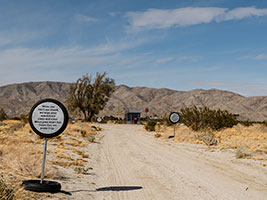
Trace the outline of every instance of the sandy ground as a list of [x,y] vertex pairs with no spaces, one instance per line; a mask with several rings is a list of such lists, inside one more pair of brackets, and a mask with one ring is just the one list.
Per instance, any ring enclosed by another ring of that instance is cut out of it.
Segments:
[[63,190],[71,193],[73,195],[63,194],[51,194],[50,199],[86,199],[107,200],[111,199],[134,200],[163,200],[167,199],[192,200],[196,199],[201,200],[217,199],[218,200],[244,200],[248,199],[259,200],[267,200],[267,168],[265,163],[247,159],[236,159],[233,151],[221,152],[218,150],[214,150],[202,145],[183,143],[176,143],[170,140],[165,139],[154,139],[154,133],[148,133],[141,130],[144,127],[133,125],[111,125],[107,124],[100,126],[104,129],[100,134],[98,139],[99,143],[95,143],[88,146],[88,152],[90,155],[90,161],[87,165],[94,168],[86,175],[80,175],[80,177],[74,179],[67,171],[65,172],[68,179],[61,181]]

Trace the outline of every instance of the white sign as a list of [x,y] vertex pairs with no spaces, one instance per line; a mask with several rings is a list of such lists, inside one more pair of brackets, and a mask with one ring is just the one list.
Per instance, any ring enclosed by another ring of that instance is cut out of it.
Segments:
[[100,122],[98,123],[102,122],[102,118],[100,117],[98,117],[97,120],[97,122]]
[[35,128],[40,132],[44,134],[52,134],[56,132],[62,127],[64,120],[64,114],[61,108],[56,104],[52,102],[46,102],[39,104],[34,110],[32,114],[32,122]]
[[68,114],[66,109],[63,104],[62,105],[59,101],[52,99],[45,99],[36,103],[32,108],[30,114],[30,123],[31,127],[35,133],[43,137],[53,137],[57,136],[63,132],[67,126],[68,122]]
[[173,123],[177,123],[180,119],[179,114],[176,112],[172,112],[169,117],[169,120]]

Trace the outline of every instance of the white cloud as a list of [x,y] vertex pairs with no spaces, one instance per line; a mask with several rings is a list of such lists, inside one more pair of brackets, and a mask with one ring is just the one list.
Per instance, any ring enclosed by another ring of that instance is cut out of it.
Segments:
[[117,16],[122,14],[122,12],[110,12],[109,15],[113,17]]
[[171,61],[182,62],[197,62],[201,60],[203,58],[200,56],[183,56],[176,58],[172,57],[160,58],[155,61],[156,64],[160,64],[167,63]]
[[157,64],[161,64],[169,62],[175,59],[172,57],[168,57],[166,58],[161,58],[156,60],[155,63]]
[[159,9],[149,9],[143,12],[130,12],[126,13],[126,17],[128,17],[132,30],[154,29],[169,28],[175,26],[187,26],[205,23],[226,21],[227,20],[239,20],[247,17],[256,16],[267,16],[267,9],[258,9],[254,7],[237,8],[229,11],[230,10],[226,8],[210,7],[200,7],[202,8],[194,7],[185,7],[187,8],[167,9],[169,10]]
[[98,22],[99,20],[99,19],[84,15],[78,15],[80,14],[76,15],[76,17],[77,21],[81,22],[85,22],[89,23]]
[[11,83],[19,82],[45,80],[70,81],[76,79],[77,74],[79,76],[89,71],[91,73],[105,71],[110,71],[110,69],[116,69],[128,67],[132,65],[131,67],[137,63],[147,62],[146,57],[141,56],[141,57],[123,55],[122,53],[126,50],[132,49],[151,40],[149,39],[145,39],[125,38],[119,41],[108,41],[101,45],[88,48],[77,47],[47,48],[38,49],[30,48],[23,48],[17,47],[0,50],[0,68],[1,74],[0,85]]
[[254,7],[240,7],[242,8],[237,8],[229,11],[224,14],[217,19],[218,23],[219,21],[234,20],[239,20],[247,17],[258,16],[266,16],[267,14],[267,9],[258,9]]
[[203,23],[208,23],[218,16],[224,13],[228,9],[222,8],[216,8],[212,7],[204,8],[196,8],[189,7],[185,8],[181,8],[170,10],[154,9],[150,9],[144,12],[128,12],[126,16],[130,19],[130,24],[131,22],[132,27],[139,28],[168,28],[172,26],[186,26]]
[[267,54],[261,54],[257,56],[254,58],[258,60],[263,60],[267,59]]

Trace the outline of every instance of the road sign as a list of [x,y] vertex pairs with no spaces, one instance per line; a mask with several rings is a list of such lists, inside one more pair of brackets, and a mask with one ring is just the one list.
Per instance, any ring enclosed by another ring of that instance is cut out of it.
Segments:
[[63,104],[56,100],[52,99],[45,99],[36,103],[32,108],[30,112],[29,121],[30,121],[30,125],[34,132],[42,137],[49,138],[57,136],[63,132],[67,126],[68,122],[68,113],[66,109]]
[[102,118],[100,117],[98,117],[97,120],[98,123],[101,123],[102,122]]
[[176,112],[172,112],[169,117],[170,122],[174,124],[178,123],[180,119],[179,114]]
[[47,138],[51,138],[59,135],[66,129],[68,122],[69,116],[68,118],[68,113],[66,109],[63,104],[56,100],[52,99],[43,99],[36,103],[31,109],[29,117],[30,125],[34,132],[40,136],[45,138],[44,141],[44,147],[42,165],[41,178],[40,182],[36,180],[29,180],[23,182],[24,188],[27,190],[38,192],[57,192],[61,189],[61,184],[56,182],[50,181],[44,181],[44,174],[46,157],[47,147]]

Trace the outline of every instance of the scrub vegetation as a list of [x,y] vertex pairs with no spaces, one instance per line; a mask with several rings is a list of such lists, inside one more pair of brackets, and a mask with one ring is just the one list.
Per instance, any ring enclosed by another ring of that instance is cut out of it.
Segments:
[[195,131],[203,130],[204,129],[219,130],[225,128],[230,128],[237,124],[238,122],[237,117],[227,111],[223,110],[212,110],[206,107],[199,107],[193,106],[195,107],[185,108],[181,109],[180,114],[182,124],[183,123],[187,126],[191,128]]
[[[24,191],[20,184],[24,180],[39,179],[41,174],[41,170],[43,147],[43,139],[32,132],[29,123],[24,123],[24,121],[14,120],[5,120],[1,122],[0,131],[0,199],[40,199],[40,194]],[[65,132],[58,136],[57,137],[48,139],[47,157],[45,169],[45,179],[49,179],[61,181],[66,179],[63,169],[68,170],[72,170],[73,174],[77,174],[77,169],[82,169],[83,173],[85,173],[92,168],[88,164],[90,156],[86,147],[91,144],[88,138],[93,137],[95,142],[97,132],[90,124],[82,122],[77,122],[74,124],[69,124]]]
[[111,95],[114,91],[115,87],[115,81],[109,77],[105,77],[106,73],[101,74],[97,73],[95,78],[87,74],[80,78],[75,83],[70,86],[69,93],[67,100],[68,107],[71,112],[77,110],[82,113],[84,117],[84,121],[92,121],[95,116],[104,108]]

